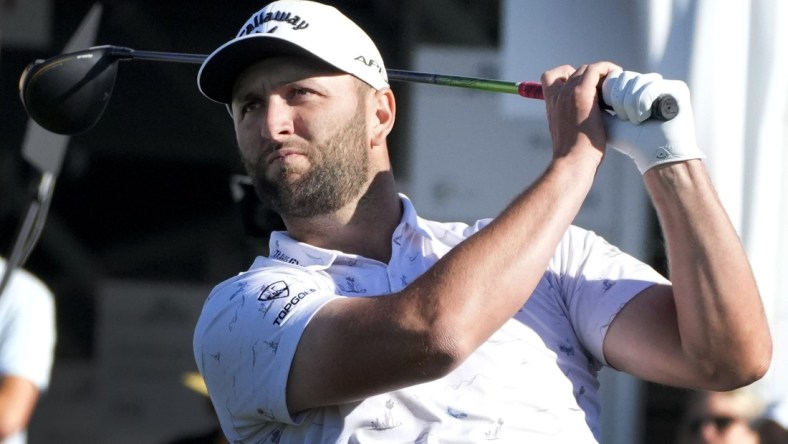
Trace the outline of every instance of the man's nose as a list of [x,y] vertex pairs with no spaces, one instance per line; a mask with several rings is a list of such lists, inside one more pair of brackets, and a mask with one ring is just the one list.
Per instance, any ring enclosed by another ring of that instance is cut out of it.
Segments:
[[269,98],[265,112],[262,128],[262,137],[278,141],[293,134],[294,130],[293,115],[293,109],[281,96],[274,95]]

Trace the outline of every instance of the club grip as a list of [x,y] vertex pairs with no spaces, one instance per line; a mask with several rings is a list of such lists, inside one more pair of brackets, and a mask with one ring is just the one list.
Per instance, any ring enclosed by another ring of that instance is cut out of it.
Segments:
[[652,104],[651,111],[651,118],[666,121],[670,120],[677,116],[679,112],[679,108],[677,100],[672,95],[666,94],[662,94],[656,98]]
[[[656,98],[652,104],[651,109],[651,119],[666,121],[670,120],[676,117],[679,112],[679,108],[677,100],[671,95],[667,94],[663,94]],[[543,100],[544,96],[541,83],[535,82],[520,82],[518,85],[518,94],[523,97]],[[600,103],[604,109],[613,109],[606,104],[600,100]]]
[[525,81],[518,84],[518,93],[523,97],[543,100],[544,98],[543,91],[541,83]]

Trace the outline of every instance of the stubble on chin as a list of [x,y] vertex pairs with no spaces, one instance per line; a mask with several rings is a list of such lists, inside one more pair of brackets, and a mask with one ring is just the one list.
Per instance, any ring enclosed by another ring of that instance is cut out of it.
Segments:
[[299,152],[307,158],[310,168],[306,171],[297,171],[284,162],[269,180],[265,173],[269,167],[262,159],[260,163],[252,165],[245,162],[246,169],[254,180],[256,191],[265,204],[284,217],[308,218],[335,212],[359,195],[367,179],[369,164],[365,143],[365,130],[363,118],[363,110],[359,109],[355,116],[318,146],[297,146]]

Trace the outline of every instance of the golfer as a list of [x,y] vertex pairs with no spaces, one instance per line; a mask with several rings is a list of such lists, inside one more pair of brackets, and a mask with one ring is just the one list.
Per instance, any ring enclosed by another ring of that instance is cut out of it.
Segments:
[[[695,135],[689,92],[684,83],[626,71],[610,62],[555,67],[542,77],[553,155],[541,176],[495,217],[470,224],[424,220],[405,195],[399,194],[389,159],[387,137],[395,123],[396,104],[379,51],[364,31],[333,7],[307,1],[277,1],[254,13],[233,38],[215,51],[203,63],[197,80],[202,93],[230,109],[241,157],[262,201],[280,213],[287,231],[271,233],[268,255],[256,258],[249,269],[217,285],[205,303],[194,336],[195,357],[226,436],[234,443],[477,443],[489,440],[510,443],[594,443],[600,440],[600,401],[597,373],[604,365],[662,385],[726,391],[752,382],[763,376],[771,360],[771,342],[760,297],[745,252],[710,182]],[[593,233],[572,224],[590,190],[607,149],[628,153],[641,173],[660,221],[667,248],[669,280]],[[653,99],[667,93],[677,100],[679,115],[667,122],[647,120]],[[615,116],[599,108],[600,90]]]

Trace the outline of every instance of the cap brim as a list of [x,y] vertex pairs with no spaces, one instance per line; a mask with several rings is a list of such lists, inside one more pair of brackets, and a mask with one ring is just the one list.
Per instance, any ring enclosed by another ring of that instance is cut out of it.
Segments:
[[229,104],[232,100],[232,93],[235,82],[242,72],[255,63],[266,58],[286,55],[303,56],[315,58],[320,58],[290,41],[281,39],[269,34],[254,34],[242,39],[231,41],[219,48],[207,58],[201,67],[198,76],[198,87],[203,94],[210,99],[223,104]]

